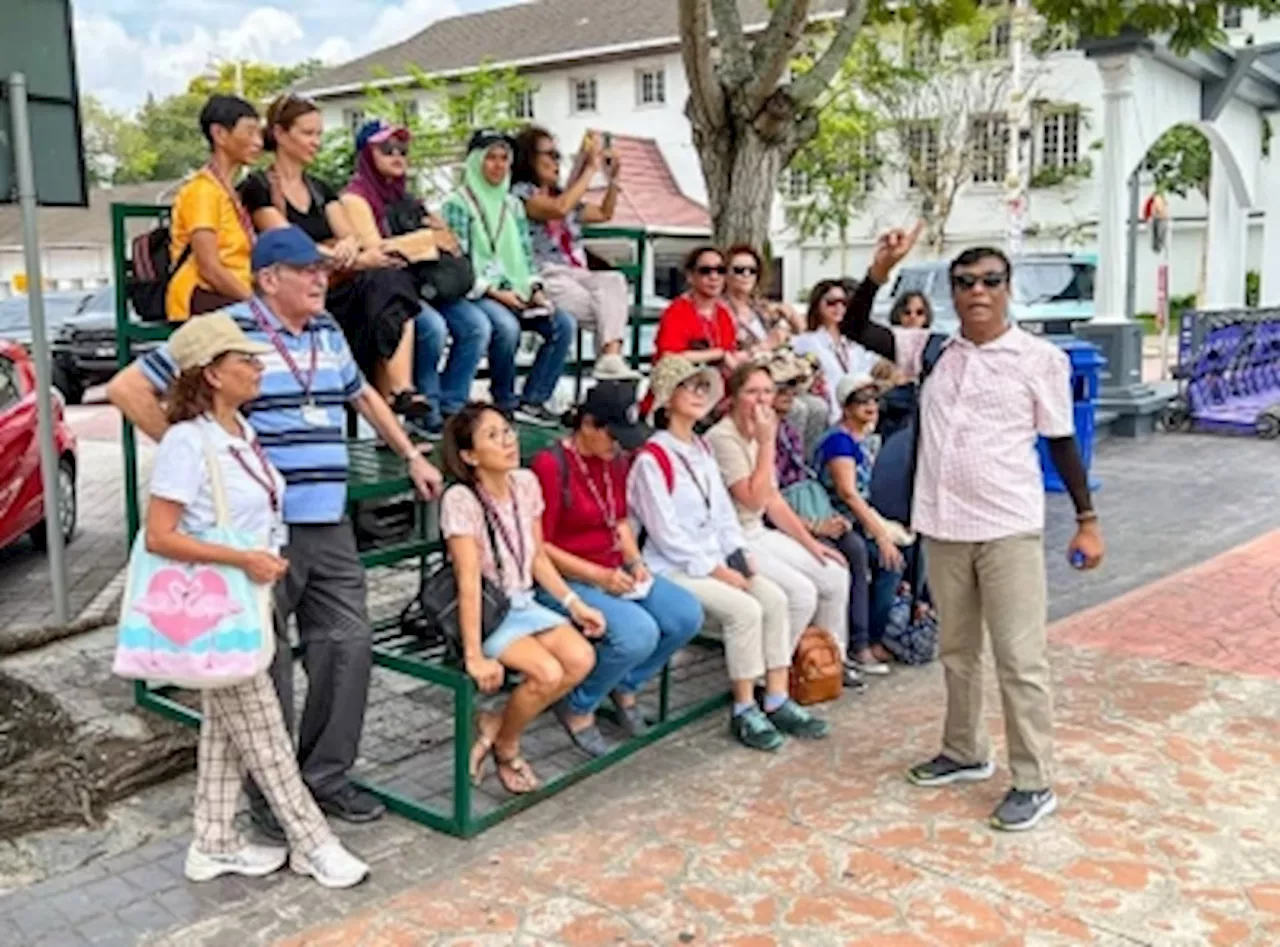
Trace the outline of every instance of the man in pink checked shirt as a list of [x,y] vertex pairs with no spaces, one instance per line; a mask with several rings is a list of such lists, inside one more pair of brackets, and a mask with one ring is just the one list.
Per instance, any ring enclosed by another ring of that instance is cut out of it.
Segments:
[[[1000,250],[979,247],[961,253],[948,271],[961,330],[951,339],[931,343],[929,330],[871,325],[868,306],[851,306],[841,330],[854,341],[892,361],[909,377],[926,376],[921,386],[911,524],[923,537],[930,585],[940,616],[940,647],[947,688],[947,710],[941,754],[910,769],[908,779],[919,786],[936,786],[989,779],[995,771],[983,718],[982,661],[984,626],[989,632],[1001,689],[1013,785],[991,817],[994,827],[1012,831],[1030,829],[1058,806],[1050,781],[1052,713],[1046,634],[1047,596],[1043,543],[1044,493],[1035,447],[1038,435],[1048,439],[1052,457],[1075,505],[1078,528],[1067,549],[1074,566],[1089,570],[1101,563],[1104,545],[1074,436],[1069,360],[1059,348],[1008,321],[1012,264]],[[882,237],[866,281],[880,286],[919,237],[920,228],[894,231]]]

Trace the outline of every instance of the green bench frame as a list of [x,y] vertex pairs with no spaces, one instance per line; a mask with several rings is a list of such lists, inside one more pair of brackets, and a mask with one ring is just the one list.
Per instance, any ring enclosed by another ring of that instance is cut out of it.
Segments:
[[[403,794],[357,778],[357,783],[383,800],[389,809],[416,822],[467,839],[585,778],[620,762],[646,746],[728,704],[728,689],[698,700],[672,714],[671,706],[672,671],[669,664],[660,675],[657,722],[646,735],[619,743],[605,756],[584,761],[528,794],[514,797],[485,813],[475,814],[469,768],[473,720],[479,693],[468,674],[444,662],[442,653],[399,631],[397,616],[374,622],[374,665],[449,690],[453,706],[453,785],[451,810],[433,808]],[[129,320],[126,291],[126,228],[128,219],[156,219],[169,208],[162,205],[113,204],[112,219],[117,321],[117,363],[122,369],[132,361],[133,343],[165,340],[175,328],[166,324],[140,324]],[[351,462],[347,504],[396,498],[413,490],[404,462],[393,454],[377,450],[373,441],[353,438],[348,442]],[[427,504],[415,503],[414,539],[401,544],[369,549],[360,554],[366,569],[390,566],[416,557],[420,574],[445,556],[442,543],[428,535]],[[651,362],[651,356],[639,354],[641,328],[657,321],[656,315],[642,310],[641,283],[646,249],[644,232],[625,228],[589,228],[588,237],[635,240],[637,248],[636,263],[619,268],[636,287],[636,301],[631,320],[631,364],[637,367]],[[199,726],[201,714],[176,698],[177,688],[135,683],[135,698],[137,705],[189,726]],[[127,419],[123,424],[126,543],[131,544],[140,526],[136,433]],[[521,453],[525,459],[563,434],[525,427],[520,431]],[[576,359],[565,368],[575,379],[575,397],[580,396],[585,361],[583,357],[584,329],[578,328]]]

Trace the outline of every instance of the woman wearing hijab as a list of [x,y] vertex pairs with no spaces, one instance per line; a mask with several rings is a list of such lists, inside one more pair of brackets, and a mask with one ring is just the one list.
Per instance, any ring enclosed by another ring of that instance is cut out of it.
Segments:
[[[485,312],[493,330],[489,353],[492,400],[501,412],[542,426],[559,426],[559,417],[546,406],[560,377],[577,326],[572,316],[550,304],[536,275],[523,201],[510,193],[510,174],[513,146],[506,136],[489,128],[475,131],[468,145],[461,187],[446,199],[441,210],[463,253],[471,260],[476,278],[470,297]],[[519,399],[515,392],[515,357],[522,329],[535,332],[544,338]]]
[[[416,252],[459,253],[458,242],[438,216],[428,214],[407,188],[409,131],[380,119],[366,122],[356,134],[357,168],[343,195],[342,204],[363,246],[375,249],[403,268],[406,252],[395,236],[401,229],[393,226],[393,217],[420,225],[408,238]],[[415,350],[410,355],[416,386],[429,403],[429,411],[421,425],[429,438],[441,435],[445,418],[457,412],[466,403],[481,358],[490,341],[489,318],[466,298],[436,299],[430,306],[419,298],[417,286],[408,272],[401,272],[401,282],[411,284],[416,302],[412,335],[416,336]],[[443,373],[439,370],[447,333],[453,339]]]

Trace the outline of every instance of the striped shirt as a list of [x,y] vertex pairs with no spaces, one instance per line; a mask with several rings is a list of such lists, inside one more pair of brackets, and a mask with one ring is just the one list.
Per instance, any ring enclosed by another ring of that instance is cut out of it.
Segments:
[[[341,522],[345,514],[347,477],[349,462],[344,431],[344,405],[360,396],[365,383],[339,326],[327,313],[314,318],[296,335],[285,327],[263,302],[257,308],[274,332],[267,332],[255,317],[250,303],[239,303],[225,309],[252,340],[272,345],[272,351],[261,358],[264,366],[259,397],[241,408],[269,459],[285,478],[284,519],[287,524],[329,524]],[[177,366],[166,343],[139,359],[140,370],[160,395],[168,391],[177,374]],[[310,374],[312,345],[316,352],[316,371],[310,387],[311,399],[323,416],[322,423],[310,423],[303,411],[309,400],[303,386],[273,343],[273,338],[287,350],[304,381]]]

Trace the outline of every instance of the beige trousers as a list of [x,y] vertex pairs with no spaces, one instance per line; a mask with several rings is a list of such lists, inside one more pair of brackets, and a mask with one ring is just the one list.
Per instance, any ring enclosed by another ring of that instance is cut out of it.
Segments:
[[1013,787],[1031,792],[1049,787],[1052,750],[1052,708],[1046,635],[1047,597],[1043,539],[1038,533],[979,543],[946,542],[925,538],[929,585],[940,617],[940,656],[945,671],[947,709],[942,752],[961,763],[977,763],[989,760],[991,751],[983,714],[982,662],[986,633],[990,636],[1002,701]]
[[848,651],[848,605],[850,581],[848,568],[829,560],[818,561],[795,540],[778,530],[761,527],[744,531],[748,549],[754,557],[761,573],[780,587],[786,596],[793,649],[809,625],[821,627],[834,637],[842,655]]
[[702,605],[708,616],[716,621],[722,629],[728,675],[731,681],[755,680],[767,671],[790,667],[792,651],[787,596],[777,584],[758,574],[751,579],[749,592],[740,590],[711,577],[694,578],[673,571],[665,577],[692,593]]
[[547,264],[542,267],[539,274],[548,295],[555,305],[573,315],[580,325],[591,327],[595,330],[597,349],[610,342],[623,341],[629,316],[630,290],[624,274],[614,271],[595,271],[556,264]]

